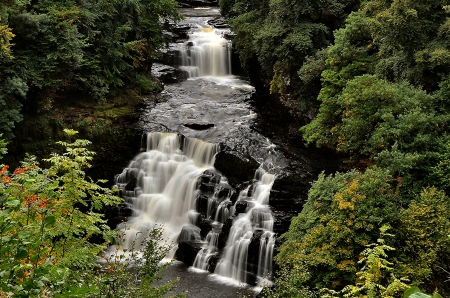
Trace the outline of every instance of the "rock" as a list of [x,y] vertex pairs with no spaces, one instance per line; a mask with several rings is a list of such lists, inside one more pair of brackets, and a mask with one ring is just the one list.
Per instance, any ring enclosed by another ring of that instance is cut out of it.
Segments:
[[200,213],[203,217],[206,217],[208,208],[208,202],[209,198],[207,196],[203,195],[199,195],[196,199],[195,203],[196,211]]
[[215,193],[215,197],[220,201],[222,201],[231,197],[231,196],[235,191],[228,185],[220,185],[216,187]]
[[184,263],[189,266],[192,266],[198,253],[205,245],[203,242],[189,241],[181,241],[178,245],[178,247],[175,254],[175,259],[180,261]]
[[250,243],[248,248],[247,263],[247,271],[254,273],[252,274],[257,274],[259,257],[260,253],[260,247],[261,237],[264,233],[264,230],[260,229],[255,229],[252,236],[250,240]]
[[183,1],[178,1],[180,6],[183,7],[198,7],[213,6],[217,6],[219,5],[218,0],[181,0]]
[[210,128],[216,126],[213,124],[204,124],[193,123],[189,124],[183,124],[183,126],[190,128],[194,130],[206,130]]
[[218,247],[219,249],[223,249],[225,246],[228,239],[229,233],[232,226],[233,221],[235,217],[234,215],[233,215],[226,220],[219,235],[218,243]]
[[228,28],[230,27],[228,23],[223,19],[219,19],[214,19],[208,20],[208,24],[216,28],[222,29],[224,28]]
[[256,161],[250,158],[246,159],[240,157],[234,154],[224,151],[220,151],[216,156],[214,166],[219,171],[227,177],[231,186],[236,185],[244,181],[248,181],[253,179],[255,172],[259,165]]
[[210,258],[208,264],[209,262],[208,270],[209,272],[214,273],[215,269],[216,268],[219,261],[220,261],[220,257],[217,255],[215,255]]
[[174,83],[179,81],[183,75],[182,72],[175,68],[170,66],[158,63],[153,63],[151,71],[152,75],[156,78],[161,82],[166,83]]
[[125,222],[126,222],[133,212],[131,208],[131,204],[124,202],[121,203],[117,205],[108,206],[104,207],[102,212],[105,214],[105,218],[107,219],[107,223],[110,228],[115,229],[120,223]]
[[201,222],[199,226],[200,228],[200,234],[202,238],[206,238],[207,234],[213,229],[213,221],[208,219],[206,219]]
[[246,213],[247,208],[248,206],[248,202],[246,201],[237,201],[235,205],[235,214],[233,214],[237,216],[240,213]]
[[133,177],[126,185],[124,189],[128,191],[134,191],[137,186],[137,178]]

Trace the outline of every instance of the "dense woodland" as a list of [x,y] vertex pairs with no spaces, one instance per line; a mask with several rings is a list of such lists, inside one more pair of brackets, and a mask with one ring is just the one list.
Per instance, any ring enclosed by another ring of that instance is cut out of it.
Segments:
[[[293,219],[289,231],[283,235],[276,261],[279,267],[273,288],[264,289],[261,295],[272,297],[409,297],[450,296],[450,200],[450,1],[376,0],[369,1],[347,0],[308,1],[300,0],[220,0],[220,8],[236,35],[233,41],[244,67],[258,74],[262,84],[292,107],[298,117],[306,120],[301,132],[308,145],[333,149],[349,157],[348,166],[366,164],[365,169],[319,176],[312,186],[302,212]],[[0,3],[0,130],[7,141],[12,139],[14,125],[21,120],[24,110],[46,111],[57,101],[65,101],[60,92],[77,92],[95,100],[105,100],[118,88],[132,82],[151,90],[155,85],[146,77],[148,62],[157,57],[165,41],[164,29],[180,18],[173,0],[103,1],[99,0],[10,0]],[[114,287],[129,278],[127,270],[109,270],[116,275],[98,274],[91,261],[102,248],[87,240],[94,234],[104,234],[107,241],[113,237],[94,209],[117,201],[110,191],[86,180],[82,167],[87,165],[93,154],[85,148],[87,142],[79,141],[61,143],[68,151],[47,159],[50,169],[40,168],[35,159],[29,159],[12,173],[4,165],[1,170],[0,199],[0,296],[13,293],[18,297],[49,295],[56,297],[87,297],[88,293],[112,298],[121,289],[131,296],[133,285]],[[146,271],[137,297],[143,293],[164,293],[171,285],[157,291],[150,287],[157,270]],[[76,286],[68,287],[74,269],[83,272]],[[81,223],[72,229],[74,221]]]

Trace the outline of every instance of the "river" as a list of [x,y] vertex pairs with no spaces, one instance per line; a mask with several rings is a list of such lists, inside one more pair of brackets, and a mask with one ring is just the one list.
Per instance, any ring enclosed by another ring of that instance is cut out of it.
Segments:
[[[274,143],[270,138],[271,128],[265,127],[265,135],[261,134],[261,122],[259,116],[263,108],[252,100],[255,90],[246,77],[236,75],[232,68],[232,43],[224,37],[231,33],[225,28],[215,28],[207,22],[220,16],[219,8],[202,7],[201,9],[180,9],[186,17],[178,26],[184,28],[186,35],[175,36],[162,62],[154,65],[153,73],[166,81],[164,90],[156,101],[148,102],[140,117],[139,128],[148,133],[143,140],[142,149],[131,162],[124,172],[116,177],[116,185],[123,189],[123,193],[133,212],[133,216],[118,227],[131,235],[142,233],[145,237],[145,231],[156,223],[163,224],[165,228],[164,237],[175,244],[168,258],[177,260],[165,271],[163,281],[179,277],[180,281],[175,293],[185,293],[187,297],[253,297],[260,291],[262,285],[269,284],[273,270],[272,260],[277,229],[285,231],[294,212],[290,194],[280,194],[285,190],[276,190],[277,199],[268,199],[277,177],[284,177],[294,166],[307,185],[314,175],[310,173],[305,163],[294,162],[285,151],[289,144]],[[246,181],[228,177],[243,171],[241,164],[248,165],[252,172]],[[222,161],[221,166],[217,163],[220,154]],[[278,207],[269,206],[269,200]],[[289,127],[288,121],[282,121],[285,126]]]

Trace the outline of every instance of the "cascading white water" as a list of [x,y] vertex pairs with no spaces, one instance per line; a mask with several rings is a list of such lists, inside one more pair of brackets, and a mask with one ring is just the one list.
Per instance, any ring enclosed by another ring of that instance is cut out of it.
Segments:
[[248,275],[247,271],[248,265],[248,249],[255,231],[257,229],[264,231],[260,239],[259,259],[257,263],[258,267],[257,276],[261,279],[267,278],[271,274],[273,250],[275,237],[273,231],[273,218],[267,205],[269,198],[271,188],[275,179],[274,175],[267,173],[261,168],[256,171],[255,177],[258,181],[253,187],[253,196],[247,196],[248,189],[244,190],[240,195],[238,201],[247,201],[246,213],[240,213],[234,221],[228,237],[223,258],[219,262],[215,270],[215,273],[246,283]]
[[190,212],[194,207],[197,190],[197,178],[206,170],[212,168],[214,161],[214,156],[218,150],[218,145],[204,142],[198,139],[184,138],[184,144],[181,144],[181,138],[178,134],[153,132],[147,135],[147,150],[136,157],[124,172],[116,177],[116,185],[123,190],[132,178],[137,182],[134,191],[125,192],[126,199],[132,206],[134,213],[132,218],[117,227],[125,232],[125,242],[122,246],[126,248],[131,246],[133,242],[147,236],[149,230],[157,224],[161,224],[165,227],[163,237],[175,243],[178,236],[194,240],[196,233],[191,233],[185,236],[180,234],[184,226],[186,231],[191,223]]
[[181,68],[186,71],[189,77],[196,77],[211,76],[218,77],[231,75],[231,42],[223,37],[223,30],[199,26],[199,30],[194,32],[189,35],[189,40],[185,43],[186,48],[180,51],[180,60]]

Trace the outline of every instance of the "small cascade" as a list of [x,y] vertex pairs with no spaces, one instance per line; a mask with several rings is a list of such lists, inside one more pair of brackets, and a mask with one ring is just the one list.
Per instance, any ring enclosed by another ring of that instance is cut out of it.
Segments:
[[207,235],[206,238],[207,246],[201,249],[197,254],[193,264],[194,267],[203,270],[209,270],[210,263],[210,259],[213,257],[217,256],[218,252],[218,243],[219,233],[218,233],[214,231],[210,231]]
[[218,77],[231,75],[231,53],[232,43],[223,37],[224,30],[217,29],[210,27],[205,27],[199,26],[198,30],[189,34],[189,39],[185,44],[185,49],[180,51],[180,60],[181,68],[187,73],[188,77],[196,77],[211,76]]
[[238,200],[231,210],[235,211],[234,218],[230,217],[232,224],[226,244],[225,251],[214,272],[219,275],[231,278],[246,283],[255,283],[256,278],[261,279],[268,277],[272,272],[272,260],[275,237],[273,231],[273,218],[267,205],[271,188],[275,179],[274,175],[267,173],[261,168],[256,171],[255,178],[256,182],[251,189],[248,188],[240,193]]
[[180,240],[200,240],[199,228],[195,226],[195,215],[191,211],[194,207],[198,189],[198,178],[207,170],[211,168],[214,162],[214,156],[218,150],[218,145],[204,142],[198,139],[188,138],[182,139],[180,135],[173,133],[166,133],[152,132],[147,135],[147,150],[139,154],[122,173],[116,176],[116,186],[121,189],[127,202],[132,205],[133,215],[127,222],[120,224],[118,228],[125,232],[123,247],[131,247],[132,243],[148,236],[148,231],[153,228],[156,224],[164,226],[164,238],[175,243]]

